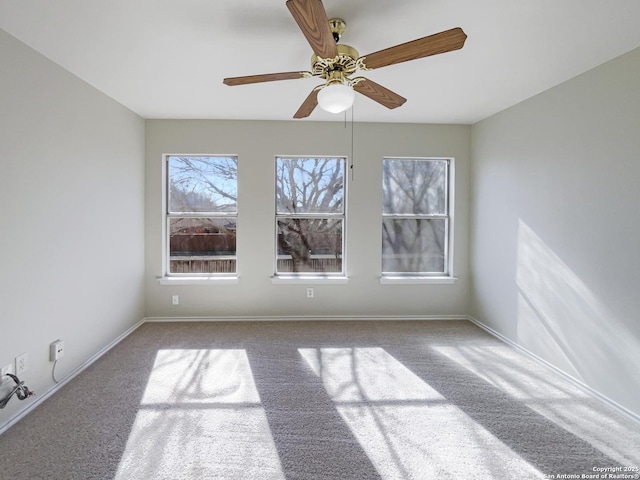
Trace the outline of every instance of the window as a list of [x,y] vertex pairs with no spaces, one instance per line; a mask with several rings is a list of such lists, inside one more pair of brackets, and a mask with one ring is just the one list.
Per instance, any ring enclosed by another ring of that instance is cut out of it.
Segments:
[[383,162],[382,266],[382,275],[387,277],[396,276],[445,277],[451,275],[450,256],[450,205],[449,190],[452,159],[431,159],[385,158]]
[[167,180],[166,227],[167,242],[166,273],[171,276],[223,276],[236,274],[237,179],[237,156],[185,156],[171,155],[166,157]]
[[345,177],[346,158],[276,157],[276,275],[288,275],[304,276],[319,275],[344,275],[345,187],[344,181]]

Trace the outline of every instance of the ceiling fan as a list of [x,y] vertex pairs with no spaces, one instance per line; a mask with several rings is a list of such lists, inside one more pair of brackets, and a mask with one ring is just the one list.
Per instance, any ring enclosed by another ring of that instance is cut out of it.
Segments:
[[286,5],[309,43],[314,53],[311,62],[311,71],[298,71],[225,78],[222,83],[232,86],[251,84],[263,82],[316,77],[325,80],[325,83],[314,88],[294,115],[296,119],[304,118],[310,115],[318,104],[325,110],[336,113],[346,110],[353,104],[354,91],[364,95],[390,109],[398,107],[405,103],[406,99],[392,91],[364,77],[351,77],[358,70],[364,71],[456,50],[462,48],[467,37],[463,30],[458,27],[362,56],[352,47],[338,42],[347,24],[342,19],[328,18],[321,0],[287,0]]

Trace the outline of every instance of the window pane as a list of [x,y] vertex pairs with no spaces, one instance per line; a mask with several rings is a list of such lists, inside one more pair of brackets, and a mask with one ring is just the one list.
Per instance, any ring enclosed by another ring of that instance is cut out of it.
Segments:
[[169,156],[168,161],[169,191],[169,212],[220,212],[235,213],[237,208],[237,157],[215,157]]
[[170,238],[169,244],[170,256],[170,273],[236,273],[236,218],[231,217],[227,218],[169,218]]
[[278,214],[309,213],[342,213],[344,209],[343,196],[343,189],[345,162],[344,158],[278,158],[276,162],[276,209]]
[[417,160],[383,159],[383,214],[403,214],[424,215],[447,214],[447,204],[446,200],[447,188],[447,160]]
[[343,221],[339,219],[305,219],[291,218],[289,219],[278,219],[277,224],[278,231],[277,248],[277,272],[325,272],[342,273],[342,241]]
[[446,219],[388,219],[383,219],[383,252],[382,269],[383,273],[445,273],[445,243]]

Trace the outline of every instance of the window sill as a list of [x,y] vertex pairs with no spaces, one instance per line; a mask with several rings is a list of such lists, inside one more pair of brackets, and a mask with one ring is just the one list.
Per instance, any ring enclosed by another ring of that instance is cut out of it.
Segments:
[[277,276],[272,276],[271,279],[273,284],[347,284],[349,279],[344,276],[284,276],[281,275]]
[[186,285],[184,286],[201,285],[231,285],[239,283],[239,276],[227,277],[168,277],[166,276],[157,278],[159,284],[165,286],[179,286]]
[[422,277],[420,276],[381,276],[379,280],[381,284],[451,284],[456,283],[457,277],[445,276]]

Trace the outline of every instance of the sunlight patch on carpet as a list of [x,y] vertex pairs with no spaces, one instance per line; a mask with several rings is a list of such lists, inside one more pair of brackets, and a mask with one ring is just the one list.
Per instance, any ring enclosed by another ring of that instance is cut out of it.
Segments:
[[159,350],[122,458],[115,480],[144,479],[240,478],[253,479],[285,479],[263,407],[253,377],[245,350]]
[[[549,369],[531,360],[524,359],[520,353],[505,344],[492,347],[458,346],[433,347],[433,349],[525,405],[532,410],[579,438],[589,439],[589,443],[622,465],[635,465],[640,447],[640,437],[637,433],[637,425],[625,417],[611,414],[602,404],[580,388],[572,385],[558,375],[550,374]],[[611,432],[616,432],[627,440],[624,448],[614,448],[607,436]]]
[[[383,478],[431,479],[449,475],[455,478],[495,478],[507,471],[533,478],[542,474],[498,439],[407,368],[382,348],[305,348],[298,351],[314,373],[321,378],[325,389],[335,403],[337,409]],[[446,472],[441,468],[447,466]]]

